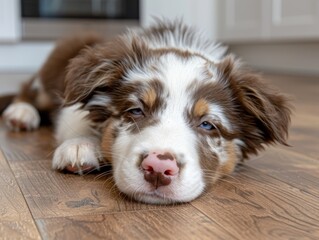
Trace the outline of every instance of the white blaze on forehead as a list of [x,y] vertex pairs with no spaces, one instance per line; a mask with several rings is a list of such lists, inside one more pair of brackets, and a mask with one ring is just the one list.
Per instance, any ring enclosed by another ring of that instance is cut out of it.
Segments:
[[175,89],[186,90],[189,85],[195,80],[200,81],[206,79],[206,76],[203,71],[207,66],[207,62],[205,59],[198,56],[186,57],[180,57],[173,53],[168,54],[164,55],[160,58],[160,66],[161,66],[160,70],[162,74],[162,80],[170,86],[174,87]]
[[206,60],[200,57],[196,56],[185,58],[176,55],[172,53],[162,56],[160,60],[161,64],[161,77],[159,78],[164,84],[165,88],[167,88],[169,96],[167,102],[168,111],[171,115],[170,116],[178,114],[180,116],[182,116],[187,106],[191,105],[192,95],[192,91],[190,87],[195,81],[200,82],[206,79],[206,77],[203,70],[206,64]]
[[161,122],[166,122],[169,120],[173,121],[177,124],[182,124],[186,126],[186,121],[184,115],[186,108],[191,104],[190,102],[192,98],[192,93],[189,88],[192,83],[203,78],[202,73],[202,69],[205,63],[204,59],[198,57],[188,58],[182,58],[177,56],[173,54],[167,54],[161,58],[161,68],[162,75],[160,79],[163,83],[168,92],[168,97],[166,100],[167,106],[161,117]]
[[[204,66],[205,62],[206,61],[202,58],[196,56],[190,57],[185,57],[177,56],[177,55],[173,53],[169,53],[167,54],[162,56],[160,59],[161,64],[163,69],[162,70],[166,77],[166,80],[172,80],[173,77],[175,77],[181,78],[187,80],[193,80],[194,78],[199,77],[198,74],[200,74],[200,69]],[[175,79],[174,83],[175,81],[176,83],[176,78]]]

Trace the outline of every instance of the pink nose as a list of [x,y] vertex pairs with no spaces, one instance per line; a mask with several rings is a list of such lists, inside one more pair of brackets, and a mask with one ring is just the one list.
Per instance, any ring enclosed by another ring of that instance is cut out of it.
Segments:
[[144,172],[144,179],[149,182],[154,186],[157,188],[158,187],[168,185],[171,183],[171,177],[176,176],[179,172],[179,168],[176,161],[175,157],[171,153],[162,151],[153,151],[145,157],[141,164],[141,166]]

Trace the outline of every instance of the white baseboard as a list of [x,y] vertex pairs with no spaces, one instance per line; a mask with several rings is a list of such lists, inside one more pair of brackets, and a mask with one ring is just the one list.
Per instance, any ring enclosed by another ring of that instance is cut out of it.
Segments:
[[288,43],[285,43],[269,43],[247,44],[235,44],[230,46],[230,50],[245,61],[249,65],[255,68],[263,71],[281,73],[312,75],[319,76],[319,43],[315,42],[293,43],[292,42]]

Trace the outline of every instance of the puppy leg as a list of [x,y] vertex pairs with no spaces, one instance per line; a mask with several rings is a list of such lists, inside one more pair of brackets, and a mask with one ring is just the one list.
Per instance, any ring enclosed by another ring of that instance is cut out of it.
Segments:
[[86,117],[88,113],[87,111],[79,110],[80,105],[78,104],[62,109],[57,121],[56,128],[56,138],[58,143],[60,144],[56,149],[54,153],[52,165],[53,169],[66,170],[76,173],[81,173],[84,171],[95,169],[99,169],[99,165],[102,157],[100,146],[100,140],[91,128],[91,122]]
[[37,94],[37,90],[33,86],[38,80],[35,75],[27,82],[23,84],[21,89],[18,95],[14,98],[12,103],[6,108],[3,114],[4,121],[8,127],[12,130],[16,131],[25,130],[30,131],[38,128],[40,124],[40,116],[38,111],[34,105],[34,100]]

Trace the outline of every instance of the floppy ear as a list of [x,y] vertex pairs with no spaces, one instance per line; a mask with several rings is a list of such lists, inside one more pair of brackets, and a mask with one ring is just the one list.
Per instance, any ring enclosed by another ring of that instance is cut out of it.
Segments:
[[70,60],[70,62],[67,68],[67,72],[65,80],[65,89],[64,93],[65,105],[71,105],[78,102],[87,103],[95,89],[108,86],[111,81],[121,76],[121,69],[114,67],[116,61],[118,61],[122,58],[124,54],[121,50],[126,45],[117,45],[118,51],[114,51],[114,46],[111,46],[111,43],[105,43],[105,44],[83,49],[78,56]]
[[64,105],[67,106],[77,103],[83,103],[83,108],[90,111],[90,117],[95,121],[104,121],[110,114],[107,104],[110,104],[110,95],[121,86],[123,77],[126,71],[136,64],[142,57],[141,56],[142,46],[138,45],[134,40],[128,41],[122,37],[118,37],[112,41],[82,50],[78,56],[71,60],[68,66],[65,80]]
[[256,154],[258,150],[264,149],[264,144],[281,143],[279,144],[287,145],[286,141],[288,134],[288,129],[290,122],[291,108],[287,97],[276,90],[272,89],[268,84],[264,83],[260,76],[248,70],[241,66],[241,63],[232,56],[227,56],[222,62],[218,64],[219,71],[222,81],[228,85],[232,91],[234,100],[237,107],[239,131],[240,139],[244,142],[244,146],[242,148],[243,157],[246,158],[248,154],[252,153]]

